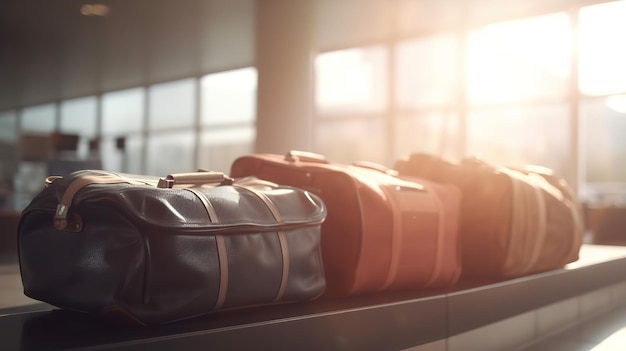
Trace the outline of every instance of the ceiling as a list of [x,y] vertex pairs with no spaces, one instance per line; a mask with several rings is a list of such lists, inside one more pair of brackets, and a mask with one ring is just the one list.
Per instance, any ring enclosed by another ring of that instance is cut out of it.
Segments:
[[[82,96],[218,71],[254,65],[256,22],[255,4],[257,0],[102,0],[97,2],[111,7],[106,17],[82,15],[81,8],[86,2],[74,0],[0,0],[0,110]],[[424,0],[315,0],[315,50],[322,51],[380,43],[391,38],[402,38],[435,31],[454,30],[461,22],[473,27],[488,22],[569,9],[574,6],[605,1],[602,0]]]
[[111,7],[106,17],[81,15],[82,0],[0,0],[0,110],[19,106],[36,104],[181,78],[208,72],[253,65],[254,35],[254,0],[178,0],[105,0],[97,2]]

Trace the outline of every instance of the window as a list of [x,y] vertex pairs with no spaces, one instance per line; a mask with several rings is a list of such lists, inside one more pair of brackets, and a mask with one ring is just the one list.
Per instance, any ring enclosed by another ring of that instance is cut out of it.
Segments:
[[426,113],[406,115],[396,119],[394,125],[395,130],[393,144],[394,142],[394,159],[398,159],[407,155],[418,152],[439,155],[451,159],[456,159],[459,148],[457,136],[459,132],[458,117],[455,113],[446,110],[427,112]]
[[198,152],[198,167],[214,171],[229,173],[231,164],[237,157],[254,152],[256,109],[257,73],[255,68],[246,68],[206,75],[201,80],[201,101],[202,107],[201,120],[202,130],[200,136],[200,146]]
[[147,165],[146,174],[156,176],[165,176],[172,173],[191,172],[195,170],[194,154],[195,142],[195,135],[192,129],[185,131],[170,133],[162,133],[150,135],[147,142]]
[[626,48],[623,44],[623,38],[626,31],[626,1],[613,1],[605,3],[581,8],[579,18],[579,85],[582,93],[588,95],[605,95],[626,92]]
[[255,127],[251,126],[240,128],[233,128],[210,130],[203,131],[201,135],[201,145],[199,151],[199,160],[198,164],[200,168],[212,171],[222,172],[228,174],[232,163],[237,157],[254,152]]
[[102,133],[106,135],[120,135],[135,132],[140,132],[143,127],[144,101],[144,96],[145,90],[142,88],[135,88],[126,90],[107,93],[103,97]]
[[257,75],[255,68],[246,68],[237,70],[206,75],[201,80],[202,98],[202,115],[201,117],[203,126],[232,124],[241,123],[253,123],[255,119],[256,109]]
[[455,104],[457,95],[458,73],[458,40],[454,35],[445,34],[403,41],[396,44],[396,103],[398,108],[420,108]]
[[113,137],[103,137],[100,144],[102,165],[103,169],[110,171],[114,171],[135,174],[144,174],[145,172],[142,167],[144,140],[143,136],[139,135],[128,135],[123,137],[123,146],[118,143],[120,139]]
[[586,142],[586,150],[584,159],[585,165],[586,180],[593,183],[602,182],[626,182],[626,140],[624,136],[626,132],[626,95],[614,95],[612,96],[586,100],[581,103],[581,129],[583,133],[583,138]]
[[626,71],[626,48],[622,44],[626,23],[622,20],[626,14],[626,1],[613,1],[601,4],[582,7],[579,13],[579,89],[584,98],[580,102],[581,166],[585,182],[582,195],[587,201],[604,205],[613,204],[622,205],[626,204],[626,144],[624,136],[626,132]]
[[[144,100],[145,88],[136,88],[113,92],[103,95],[103,102],[102,127],[101,154],[103,169],[131,173],[143,173],[142,165],[143,155],[143,130]],[[120,140],[124,140],[123,145],[118,145]]]
[[568,92],[569,76],[571,64],[571,32],[568,15],[564,13],[548,15],[494,24],[469,33],[467,48],[467,93],[469,103],[474,105],[483,104],[497,104],[538,100],[560,99],[565,98]]
[[357,112],[380,112],[386,108],[387,79],[386,74],[387,70],[386,53],[384,46],[374,46],[370,47],[356,48],[319,54],[315,60],[316,80],[315,96],[317,109],[322,115],[327,114]]
[[0,142],[9,143],[15,143],[17,140],[17,115],[16,111],[5,111],[0,113]]
[[47,104],[24,108],[22,112],[20,128],[22,133],[26,132],[28,133],[49,134],[55,130],[56,118],[56,108],[54,104]]
[[149,122],[149,130],[162,130],[174,128],[189,128],[195,126],[195,100],[196,78],[192,79],[187,79],[171,82],[163,83],[150,87],[149,91],[150,95]]
[[571,115],[567,100],[569,96],[572,55],[572,33],[569,15],[563,12],[488,25],[478,30],[470,32],[467,37],[467,60],[466,64],[467,78],[467,101],[470,107],[467,113],[466,126],[467,143],[466,154],[479,156],[492,163],[506,165],[536,164],[548,167],[574,185],[577,177],[571,171]]
[[569,113],[568,104],[559,104],[524,106],[505,108],[477,109],[471,111],[468,117],[468,154],[477,155],[491,162],[506,165],[536,164],[548,167],[554,170],[558,175],[567,177],[568,182],[573,182],[572,175],[566,174],[570,151],[569,134]]
[[318,124],[315,142],[317,152],[326,156],[333,162],[345,163],[349,164],[355,161],[367,161],[376,162],[388,166],[392,166],[388,163],[387,154],[387,146],[386,129],[382,119],[356,119],[352,120],[342,120],[328,121]]
[[64,101],[61,105],[61,109],[60,132],[63,133],[79,135],[79,142],[76,156],[80,158],[86,158],[89,153],[89,141],[97,135],[97,98],[94,96],[89,97]]
[[393,159],[395,160],[416,152],[424,152],[443,156],[449,158],[455,158],[459,149],[459,141],[456,136],[460,133],[458,115],[453,107],[457,105],[459,77],[459,39],[457,35],[444,33],[399,42],[396,46],[396,71],[395,76],[396,114],[393,125]]
[[[360,160],[375,162],[387,165],[388,149],[387,127],[384,117],[387,107],[387,61],[386,48],[382,46],[371,46],[318,54],[315,60],[315,101],[318,114],[322,119],[316,124],[314,136],[315,151],[324,155],[335,162],[350,163]],[[335,120],[336,116],[343,120]]]
[[97,131],[97,104],[96,97],[93,96],[89,97],[64,101],[61,105],[61,111],[60,132],[81,134],[89,136],[94,136]]
[[17,111],[5,111],[0,113],[0,199],[0,208],[8,205],[8,191],[13,188],[14,181],[14,177],[17,171],[17,158],[16,154],[18,153],[17,144]]
[[[25,207],[35,194],[41,191],[43,180],[48,176],[47,167],[45,160],[50,156],[51,138],[45,138],[39,141],[28,138],[22,140],[28,140],[26,143],[20,142],[19,151],[19,162],[15,171],[14,178],[14,186],[13,191],[17,194],[14,204],[15,208],[21,209]],[[47,104],[23,108],[20,118],[20,134],[32,134],[49,135],[55,131],[57,110],[55,104]]]

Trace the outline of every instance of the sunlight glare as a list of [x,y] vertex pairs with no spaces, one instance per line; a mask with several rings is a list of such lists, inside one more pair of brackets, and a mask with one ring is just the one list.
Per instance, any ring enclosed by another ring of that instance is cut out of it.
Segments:
[[468,44],[468,91],[471,102],[484,103],[516,101],[554,95],[561,96],[565,94],[570,68],[571,40],[569,18],[565,12],[489,25],[478,31],[470,33]]
[[355,106],[365,106],[377,101],[380,88],[376,89],[378,79],[376,69],[380,59],[376,57],[379,51],[368,48],[356,48],[326,53],[318,55],[315,62],[316,72],[316,97],[318,108],[334,109]]
[[615,1],[582,8],[580,12],[580,28],[578,37],[580,53],[580,72],[579,83],[582,94],[590,95],[604,95],[616,93],[622,93],[626,91],[626,47],[623,43],[623,35],[626,31],[626,1]]
[[612,110],[622,114],[626,114],[626,95],[613,95],[606,98],[605,103],[606,107],[607,107]]
[[626,326],[613,333],[589,350],[590,351],[609,351],[622,350],[626,349],[626,344],[625,340],[626,334]]

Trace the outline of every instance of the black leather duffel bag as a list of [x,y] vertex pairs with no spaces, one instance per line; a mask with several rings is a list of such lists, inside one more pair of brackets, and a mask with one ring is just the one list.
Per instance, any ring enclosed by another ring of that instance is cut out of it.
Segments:
[[316,196],[301,189],[278,185],[252,178],[234,180],[221,173],[211,172],[182,173],[161,178],[89,170],[76,172],[64,177],[48,177],[46,186],[22,213],[18,230],[18,242],[21,273],[25,295],[61,307],[143,324],[159,324],[206,314],[215,310],[274,303],[312,300],[321,295],[326,287],[320,250],[320,227],[326,216],[325,204]]

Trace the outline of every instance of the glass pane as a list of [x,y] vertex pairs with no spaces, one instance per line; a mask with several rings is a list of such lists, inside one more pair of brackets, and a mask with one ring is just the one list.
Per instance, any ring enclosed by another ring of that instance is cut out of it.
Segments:
[[65,101],[61,104],[61,110],[60,133],[75,134],[80,136],[77,148],[76,156],[80,158],[86,158],[89,153],[89,141],[97,134],[97,98],[95,96]]
[[225,124],[247,122],[254,122],[256,111],[257,73],[255,68],[246,68],[243,69],[207,75],[201,78],[202,100],[202,125],[208,125]]
[[190,127],[194,125],[195,121],[195,99],[196,79],[186,79],[173,82],[164,83],[152,86],[150,89],[149,130],[160,130],[179,127]]
[[316,87],[315,92],[316,104],[319,112],[324,113],[349,112],[360,111],[365,112],[380,111],[386,107],[387,78],[386,74],[387,60],[385,48],[381,46],[356,48],[320,54],[315,59],[316,77],[315,81]]
[[147,155],[146,174],[157,176],[164,176],[168,174],[195,171],[194,153],[195,143],[195,136],[194,131],[190,130],[185,132],[157,134],[149,136],[147,144]]
[[199,168],[220,172],[229,173],[232,162],[238,157],[243,155],[252,153],[254,151],[255,131],[254,126],[248,126],[250,127],[205,131],[201,133],[201,146],[199,152]]
[[17,139],[17,111],[5,111],[0,113],[0,142],[16,143]]
[[455,102],[457,90],[458,74],[457,64],[458,52],[458,41],[454,35],[445,34],[401,42],[396,46],[396,104],[402,108],[409,108],[450,104]]
[[5,111],[0,113],[0,208],[11,206],[11,194],[14,189],[15,176],[18,168],[18,163],[17,156],[18,152],[17,143],[17,111]]
[[61,105],[61,112],[60,131],[66,133],[71,133],[89,136],[94,136],[97,131],[97,98],[94,96],[64,101]]
[[439,0],[435,1],[429,0],[396,0],[390,7],[393,13],[395,32],[398,36],[408,37],[417,33],[431,31],[435,28],[454,28],[462,18],[464,6],[459,6],[458,0]]
[[102,102],[103,106],[102,125],[102,134],[125,134],[131,132],[137,132],[142,130],[143,126],[144,102],[144,88],[135,88],[127,90],[113,92],[103,95]]
[[591,182],[626,182],[626,126],[626,95],[616,95],[605,98],[586,100],[581,103],[581,126],[586,146],[584,154],[584,158],[586,173],[586,181]]
[[48,104],[23,108],[20,127],[22,132],[48,133],[53,132],[55,128],[56,108],[55,104]]
[[580,25],[579,30],[579,85],[582,93],[590,95],[603,95],[626,92],[626,48],[623,44],[623,38],[626,31],[626,1],[612,1],[606,3],[581,8],[579,16]]
[[20,161],[17,165],[17,170],[13,178],[13,189],[15,197],[14,199],[16,208],[23,209],[32,199],[36,195],[42,191],[46,177],[49,175],[47,171],[47,164],[44,162],[40,162]]
[[316,152],[325,155],[331,162],[345,163],[349,164],[355,161],[367,161],[379,163],[386,166],[392,166],[387,159],[386,129],[382,118],[378,119],[368,119],[336,121],[326,121],[318,124],[315,138]]
[[571,64],[571,29],[567,13],[559,13],[490,25],[478,31],[471,32],[468,37],[467,86],[468,99],[471,104],[485,104],[515,102],[537,99],[552,99],[565,97],[568,91],[568,80]]
[[567,105],[544,105],[503,109],[497,108],[471,111],[468,117],[468,155],[478,155],[488,161],[499,164],[510,165],[534,164],[551,168],[559,175],[567,178],[568,182],[572,182],[574,176],[570,174],[565,174],[570,153],[569,135],[570,131],[569,114]]
[[438,155],[453,160],[458,159],[458,152],[459,148],[457,135],[459,131],[458,118],[456,114],[443,111],[439,111],[426,114],[422,114],[415,116],[403,116],[397,119],[394,126],[395,130],[394,147],[394,161],[412,153],[420,152]]
[[124,149],[118,149],[115,137],[107,137],[103,138],[100,145],[102,162],[102,168],[108,171],[121,172],[135,174],[143,174],[142,163],[143,137],[139,135],[125,136]]

